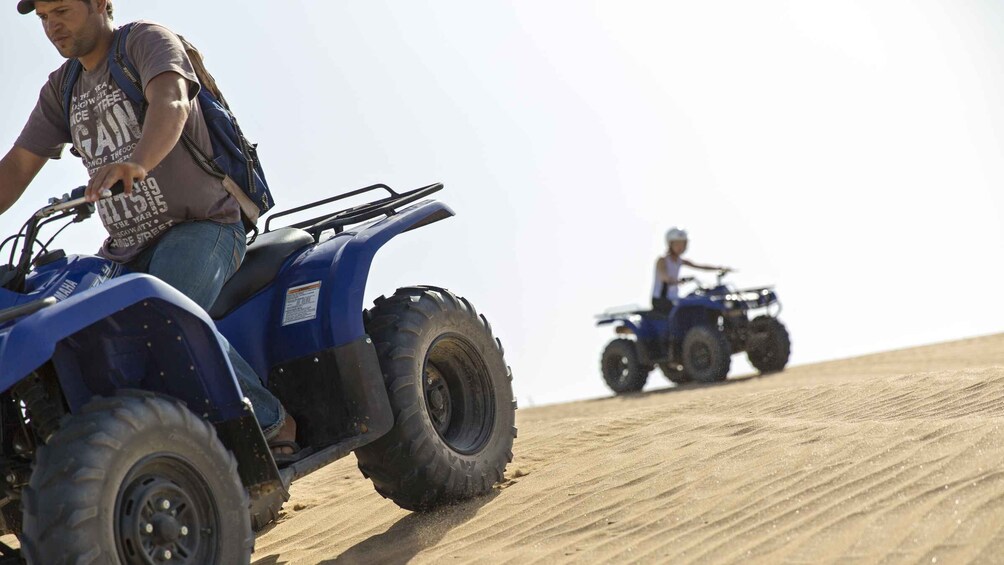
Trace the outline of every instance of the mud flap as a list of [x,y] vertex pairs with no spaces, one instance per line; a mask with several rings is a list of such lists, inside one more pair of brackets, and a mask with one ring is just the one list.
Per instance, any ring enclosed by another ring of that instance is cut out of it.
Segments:
[[305,475],[386,434],[394,426],[394,418],[376,351],[371,339],[365,336],[353,342],[325,350],[274,367],[269,376],[269,387],[297,422],[298,434],[297,441],[306,449],[311,449],[311,455],[282,470],[283,477],[291,480]]
[[266,512],[278,502],[278,507],[289,498],[287,486],[283,483],[264,436],[248,402],[245,399],[245,410],[243,415],[239,418],[215,424],[220,440],[234,455],[238,463],[238,474],[251,499],[251,512],[252,516]]

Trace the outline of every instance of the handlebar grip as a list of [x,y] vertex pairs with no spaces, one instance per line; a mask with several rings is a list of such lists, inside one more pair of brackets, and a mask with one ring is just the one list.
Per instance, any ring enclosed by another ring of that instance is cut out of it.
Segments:
[[125,184],[121,181],[117,181],[111,188],[106,190],[101,193],[101,196],[105,198],[116,196],[125,192]]

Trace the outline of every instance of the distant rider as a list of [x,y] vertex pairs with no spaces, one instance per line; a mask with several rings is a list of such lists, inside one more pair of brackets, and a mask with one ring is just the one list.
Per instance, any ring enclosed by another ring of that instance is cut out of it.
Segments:
[[652,297],[652,305],[654,310],[669,313],[679,298],[679,285],[689,279],[679,277],[682,265],[695,269],[710,271],[730,271],[728,267],[713,266],[696,264],[682,257],[687,248],[688,240],[688,235],[686,231],[676,227],[667,230],[666,236],[667,254],[659,257],[656,263]]

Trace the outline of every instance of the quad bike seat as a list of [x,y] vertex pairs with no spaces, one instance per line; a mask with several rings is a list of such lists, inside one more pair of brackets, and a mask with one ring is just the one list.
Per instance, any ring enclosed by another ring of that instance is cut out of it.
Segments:
[[290,227],[284,227],[258,236],[252,245],[248,247],[244,260],[238,270],[223,287],[216,301],[208,311],[212,319],[221,319],[246,300],[273,281],[284,263],[290,255],[306,246],[314,243],[314,238],[306,231]]

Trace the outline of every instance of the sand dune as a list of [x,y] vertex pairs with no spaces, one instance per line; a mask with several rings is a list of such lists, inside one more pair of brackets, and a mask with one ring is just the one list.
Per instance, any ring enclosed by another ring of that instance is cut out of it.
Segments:
[[492,496],[427,514],[410,513],[381,498],[360,474],[351,455],[293,485],[292,496],[279,523],[256,541],[255,565],[370,563],[834,563],[1004,563],[1004,334],[800,367],[767,377],[735,377],[720,385],[675,387],[642,394],[520,410],[514,460]]
[[679,387],[632,396],[521,410],[515,459],[494,496],[428,514],[406,513],[376,494],[349,457],[295,484],[283,520],[257,542],[255,564],[405,563],[738,562],[787,563],[857,562],[872,563],[1004,563],[1004,335],[800,367],[765,378],[734,378],[722,385]]

